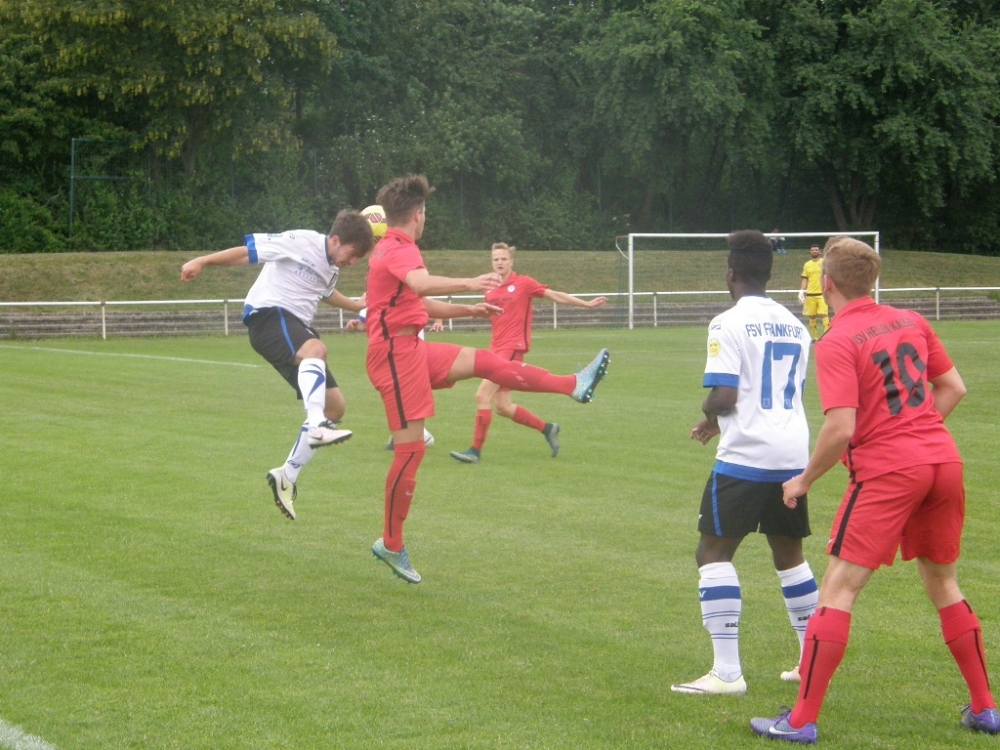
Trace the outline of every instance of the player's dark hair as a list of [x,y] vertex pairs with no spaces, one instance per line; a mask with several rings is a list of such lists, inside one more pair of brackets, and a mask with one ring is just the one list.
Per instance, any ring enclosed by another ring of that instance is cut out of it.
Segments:
[[375,201],[384,208],[388,226],[394,226],[404,224],[408,221],[412,213],[425,203],[426,199],[435,189],[429,185],[427,178],[423,175],[411,174],[404,177],[399,177],[394,179],[380,189]]
[[880,272],[881,259],[878,253],[866,243],[850,237],[841,236],[829,238],[824,249],[823,274],[829,277],[844,297],[851,300],[866,296],[871,292]]
[[727,244],[730,250],[728,260],[728,265],[736,279],[751,287],[763,289],[771,277],[773,254],[770,242],[764,234],[756,230],[741,230],[727,236]]
[[346,244],[353,246],[355,257],[362,258],[370,252],[375,243],[370,223],[360,212],[351,210],[342,210],[337,215],[329,233],[330,237],[336,236],[342,245]]

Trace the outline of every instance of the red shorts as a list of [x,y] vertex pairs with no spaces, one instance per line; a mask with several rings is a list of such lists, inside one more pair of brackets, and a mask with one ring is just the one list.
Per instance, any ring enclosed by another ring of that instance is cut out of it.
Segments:
[[454,344],[428,343],[415,334],[393,338],[386,341],[369,341],[366,362],[366,369],[370,380],[382,398],[390,430],[404,429],[410,420],[425,419],[434,415],[433,389],[450,388],[454,384],[447,381],[447,375],[462,348]]
[[892,566],[898,548],[904,561],[919,557],[937,564],[950,564],[958,559],[965,508],[965,500],[962,463],[947,463],[916,466],[877,476],[859,483],[850,482],[833,522],[827,553],[875,571],[881,565]]
[[[492,352],[504,360],[522,362],[524,361],[525,351],[521,350],[507,349],[498,349],[500,350],[489,349]],[[497,392],[510,390],[509,388],[500,387]]]

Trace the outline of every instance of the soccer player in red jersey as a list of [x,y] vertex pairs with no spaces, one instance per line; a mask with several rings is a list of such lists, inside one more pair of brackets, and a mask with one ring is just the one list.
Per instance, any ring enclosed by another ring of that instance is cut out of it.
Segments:
[[825,419],[805,471],[784,484],[784,501],[789,507],[840,459],[849,470],[849,483],[834,519],[828,547],[829,562],[820,587],[818,609],[808,623],[800,666],[801,682],[795,707],[775,718],[750,720],[756,734],[806,745],[817,741],[816,721],[829,683],[846,650],[854,601],[879,565],[892,565],[898,547],[904,561],[914,559],[926,592],[939,614],[943,638],[967,683],[971,703],[962,710],[960,726],[992,734],[1000,733],[1000,719],[989,689],[980,623],[957,586],[956,571],[965,506],[962,462],[944,421],[965,394],[965,385],[930,325],[917,313],[874,303],[869,294],[880,272],[880,256],[865,243],[846,237],[832,238],[825,247],[822,287],[827,304],[837,313],[827,334],[814,346],[818,388]]
[[[553,290],[530,277],[513,273],[513,256],[516,248],[503,243],[494,243],[491,249],[492,270],[500,276],[501,283],[486,292],[484,301],[503,310],[503,314],[491,317],[491,338],[489,350],[507,360],[522,362],[530,347],[534,298],[543,298],[559,304],[590,308],[603,307],[607,301],[605,296],[586,301],[569,294]],[[467,451],[451,451],[450,456],[463,463],[478,463],[491,421],[492,411],[517,423],[541,432],[550,446],[552,458],[559,452],[558,434],[560,429],[558,424],[545,422],[525,408],[514,404],[509,390],[489,380],[483,380],[476,394],[477,413],[475,419],[472,445]]]
[[376,201],[385,209],[388,229],[371,254],[366,288],[368,345],[366,365],[369,378],[382,397],[393,440],[394,458],[386,478],[383,536],[372,545],[373,554],[407,582],[418,583],[422,579],[410,564],[401,533],[416,487],[416,473],[424,453],[423,429],[425,419],[434,415],[432,390],[452,387],[455,382],[474,377],[487,379],[514,390],[565,394],[582,403],[590,402],[594,389],[606,372],[609,356],[605,348],[577,375],[558,376],[536,367],[504,359],[489,351],[423,340],[418,334],[432,318],[485,317],[502,312],[491,304],[456,305],[424,297],[489,290],[500,282],[499,274],[487,273],[475,278],[459,279],[429,275],[416,243],[421,238],[425,221],[425,202],[432,190],[423,174],[394,179],[380,190]]

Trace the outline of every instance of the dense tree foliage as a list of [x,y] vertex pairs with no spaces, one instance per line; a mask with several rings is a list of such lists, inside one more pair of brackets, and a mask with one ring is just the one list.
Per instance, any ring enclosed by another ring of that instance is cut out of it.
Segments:
[[[553,0],[207,0],[195,6],[162,0],[31,0],[0,0],[0,253],[65,249],[208,248],[230,244],[245,231],[326,225],[339,207],[367,205],[386,178],[420,170],[437,186],[426,242],[431,247],[477,246],[499,239],[536,249],[605,248],[626,231],[720,231],[752,225],[766,230],[879,229],[893,246],[1000,254],[1000,200],[997,196],[999,4],[986,0],[872,0],[598,0],[588,3]],[[122,154],[112,180],[73,181],[73,232],[68,233],[72,139]]]

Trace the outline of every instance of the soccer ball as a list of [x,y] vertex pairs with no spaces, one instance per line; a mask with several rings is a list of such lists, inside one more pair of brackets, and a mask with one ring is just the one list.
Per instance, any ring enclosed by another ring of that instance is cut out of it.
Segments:
[[372,205],[362,210],[361,214],[365,217],[370,224],[374,236],[377,240],[383,237],[387,229],[387,227],[384,210],[380,205]]

